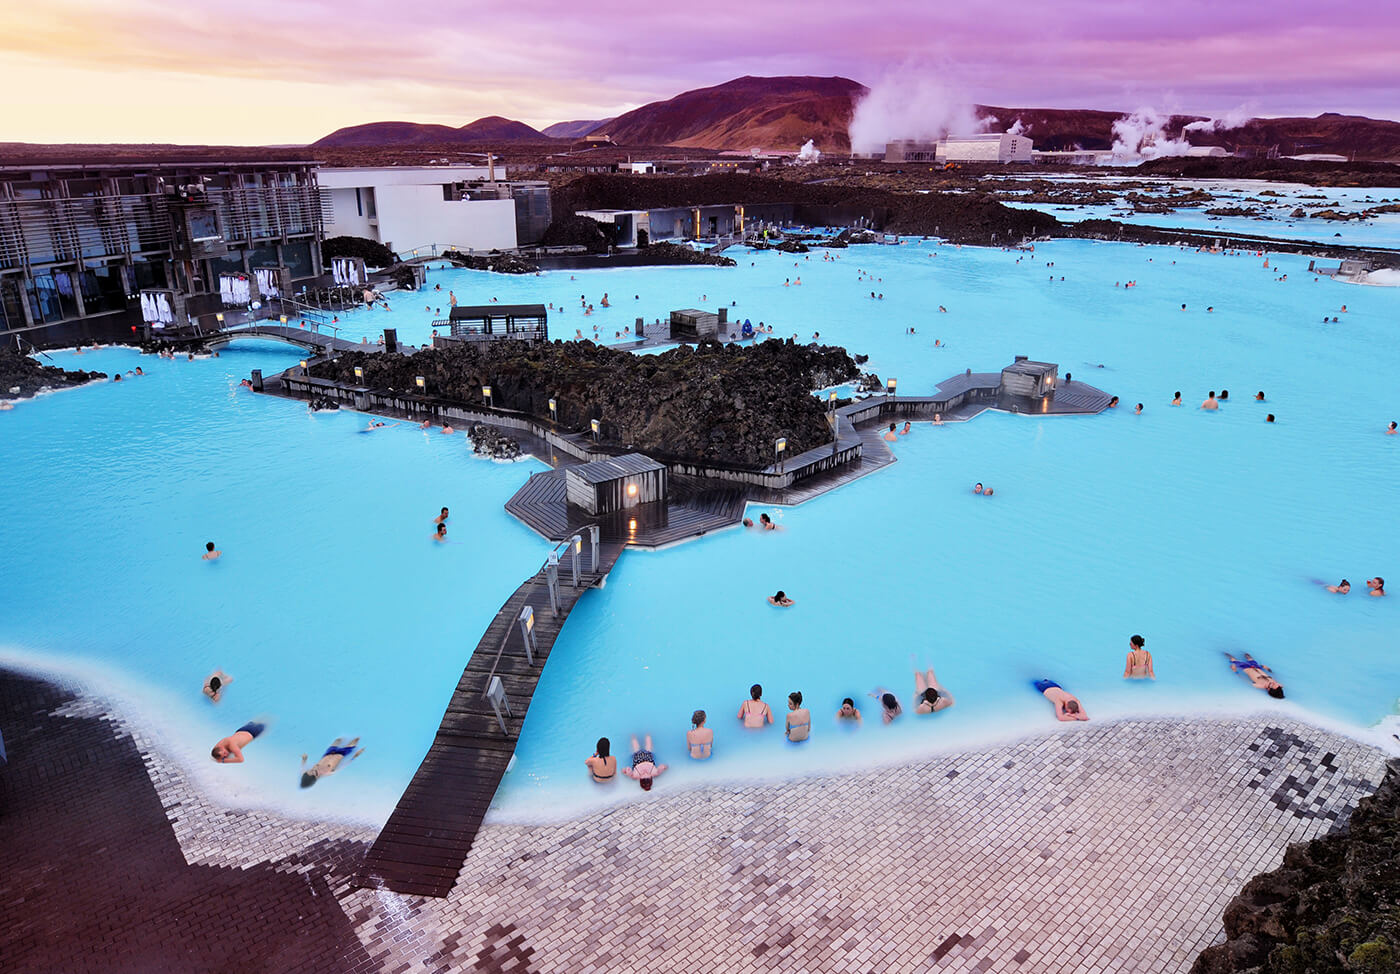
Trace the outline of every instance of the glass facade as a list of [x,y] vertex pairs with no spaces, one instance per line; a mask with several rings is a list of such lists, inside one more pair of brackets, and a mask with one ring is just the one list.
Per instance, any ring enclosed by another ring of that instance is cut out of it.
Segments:
[[83,269],[80,276],[81,291],[85,312],[90,315],[123,310],[127,306],[126,293],[120,265],[105,265]]
[[287,243],[282,248],[283,262],[289,269],[293,278],[303,278],[313,276],[314,272],[314,267],[311,243],[306,241]]

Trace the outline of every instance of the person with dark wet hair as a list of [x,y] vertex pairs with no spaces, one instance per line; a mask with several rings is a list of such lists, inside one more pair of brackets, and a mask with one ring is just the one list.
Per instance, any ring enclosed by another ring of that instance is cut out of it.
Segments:
[[800,691],[795,691],[789,694],[788,701],[789,712],[785,720],[785,735],[789,741],[796,742],[807,740],[810,734],[810,711],[802,706],[803,696]]
[[654,757],[652,740],[649,734],[645,736],[645,747],[640,746],[636,735],[632,735],[631,742],[633,752],[631,767],[624,768],[622,772],[625,776],[637,780],[643,791],[650,791],[654,780],[667,770],[668,766],[664,764],[657,764]]
[[691,758],[699,760],[708,759],[711,755],[714,732],[705,725],[707,717],[705,710],[695,710],[692,715],[692,728],[686,734],[687,743]]
[[347,742],[342,738],[336,738],[326,750],[321,758],[308,770],[306,766],[308,754],[301,755],[301,788],[310,788],[318,779],[335,773],[341,765],[357,758],[364,753],[364,748],[355,749],[360,737],[356,737]]
[[1170,405],[1177,406],[1183,405],[1182,400],[1182,394],[1180,391],[1176,391]]
[[779,590],[773,595],[768,597],[767,601],[772,605],[778,607],[790,607],[796,602],[785,595],[784,590]]
[[1155,680],[1155,673],[1151,653],[1145,649],[1145,641],[1143,637],[1135,634],[1130,639],[1130,648],[1125,662],[1124,679],[1150,679]]
[[606,737],[600,737],[596,743],[594,755],[584,761],[594,781],[605,782],[615,779],[617,770],[617,758],[610,755],[610,740]]
[[1367,581],[1370,596],[1382,597],[1386,595],[1384,588],[1384,578],[1377,576]]
[[220,669],[216,669],[206,680],[202,691],[212,702],[219,703],[224,688],[234,680]]
[[1266,423],[1275,423],[1275,415],[1271,413],[1266,415]]
[[1243,674],[1249,679],[1253,686],[1264,691],[1276,699],[1284,699],[1284,692],[1282,684],[1268,674],[1273,673],[1269,667],[1256,661],[1250,654],[1245,653],[1243,660],[1236,659],[1227,651],[1225,655],[1232,671]]
[[1089,717],[1077,698],[1065,691],[1057,682],[1046,679],[1033,681],[1033,686],[1052,703],[1057,719],[1061,721],[1088,721]]
[[221,557],[223,551],[217,550],[214,541],[210,541],[206,543],[206,552],[201,556],[202,560],[216,560]]
[[763,690],[761,684],[754,684],[750,689],[750,699],[743,701],[736,717],[744,722],[745,727],[752,729],[762,728],[765,723],[773,724],[773,716],[770,708],[761,698]]
[[862,719],[860,711],[856,708],[852,698],[848,697],[843,699],[842,704],[835,715],[838,720],[852,720],[858,725],[862,723]]
[[1351,587],[1350,581],[1344,578],[1336,585],[1330,585],[1326,586],[1328,591],[1337,594],[1349,594]]
[[883,723],[888,724],[903,713],[902,708],[896,696],[883,687],[878,687],[868,695],[878,700],[881,706]]
[[1227,389],[1222,389],[1219,396],[1219,400],[1224,401],[1228,400],[1229,394]]

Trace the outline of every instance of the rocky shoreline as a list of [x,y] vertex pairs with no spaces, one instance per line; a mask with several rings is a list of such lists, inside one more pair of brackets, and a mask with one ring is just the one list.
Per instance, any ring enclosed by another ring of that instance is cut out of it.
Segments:
[[[858,366],[845,349],[772,340],[746,346],[705,341],[694,347],[686,345],[655,355],[640,356],[584,341],[555,342],[524,346],[517,343],[453,343],[412,355],[351,352],[312,367],[312,375],[386,392],[416,392],[415,377],[423,375],[429,395],[478,408],[485,407],[482,386],[492,388],[491,407],[525,414],[548,423],[552,418],[548,402],[556,400],[558,422],[566,429],[587,432],[594,418],[600,421],[602,443],[643,451],[660,459],[695,460],[760,469],[772,463],[775,439],[786,438],[790,456],[832,441],[824,407],[809,392],[857,378]],[[499,456],[496,446],[483,444],[492,456]],[[355,367],[363,368],[363,380],[354,376]]]
[[1385,778],[1373,796],[1360,800],[1346,829],[1289,848],[1279,869],[1253,877],[1224,911],[1227,940],[1202,952],[1192,968],[1192,974],[1302,974],[1306,972],[1362,972],[1378,974],[1400,970],[1400,758],[1389,761]]
[[0,350],[0,400],[23,398],[29,398],[45,390],[72,387],[94,381],[108,379],[108,373],[77,370],[67,370],[54,366],[43,365],[32,358],[10,350]]

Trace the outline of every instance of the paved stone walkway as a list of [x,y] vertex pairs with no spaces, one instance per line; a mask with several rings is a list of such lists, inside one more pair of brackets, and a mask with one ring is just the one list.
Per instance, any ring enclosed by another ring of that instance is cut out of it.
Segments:
[[[637,802],[572,823],[548,826],[486,825],[448,899],[427,899],[349,888],[373,832],[223,809],[202,798],[138,731],[132,731],[172,830],[190,867],[239,867],[238,873],[299,878],[320,911],[339,904],[334,917],[312,916],[333,968],[358,972],[842,971],[1185,972],[1201,949],[1220,938],[1223,907],[1251,875],[1277,866],[1287,845],[1330,830],[1381,780],[1384,756],[1372,748],[1294,721],[1261,717],[1244,720],[1138,721],[1054,728],[1043,738],[890,770],[751,786],[637,794]],[[25,935],[57,925],[58,900],[30,897],[17,904],[7,884],[7,912],[19,922],[0,921],[0,953],[26,971]],[[158,898],[145,888],[134,905],[164,911],[147,936],[168,936],[191,927],[191,903]],[[55,855],[40,883],[54,890],[80,890],[89,878],[89,862]],[[292,957],[267,949],[238,970],[297,970]],[[274,917],[244,936],[284,944]],[[64,712],[91,718],[98,707],[69,700]],[[5,845],[29,839],[0,820]],[[358,941],[338,941],[342,915]],[[224,969],[192,962],[186,970]],[[306,908],[287,898],[287,913]]]

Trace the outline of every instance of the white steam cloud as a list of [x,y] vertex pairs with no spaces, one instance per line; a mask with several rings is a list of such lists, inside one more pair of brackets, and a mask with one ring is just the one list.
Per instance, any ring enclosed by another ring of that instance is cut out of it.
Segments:
[[1007,130],[1007,134],[1018,136],[1025,134],[1026,130],[1021,119],[1017,118],[1011,127]]
[[797,155],[796,160],[799,164],[808,165],[816,164],[820,159],[821,153],[815,146],[813,140],[809,139],[801,148]]
[[1112,126],[1113,142],[1111,152],[1115,163],[1136,163],[1144,160],[1172,156],[1186,155],[1191,147],[1185,136],[1173,140],[1167,135],[1166,130],[1171,116],[1158,113],[1155,109],[1149,107],[1140,109],[1115,121]]
[[1183,127],[1183,134],[1194,132],[1202,133],[1227,131],[1241,128],[1253,118],[1253,112],[1246,106],[1241,106],[1225,113],[1221,116],[1201,121],[1189,123]]
[[905,67],[892,72],[876,83],[856,106],[849,128],[852,151],[858,153],[882,153],[888,142],[902,139],[935,140],[949,134],[967,134],[983,131],[988,120],[979,118],[970,100],[954,88],[936,78],[933,70]]

